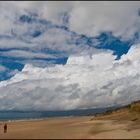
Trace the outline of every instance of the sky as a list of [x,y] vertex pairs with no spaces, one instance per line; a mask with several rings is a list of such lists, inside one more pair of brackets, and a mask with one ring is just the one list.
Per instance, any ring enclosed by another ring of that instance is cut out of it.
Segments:
[[81,109],[92,108],[101,108],[113,106],[124,105],[136,100],[140,100],[140,16],[140,1],[65,1],[40,1],[7,1],[5,2],[0,2],[0,75],[0,110],[32,110],[36,111],[59,110]]

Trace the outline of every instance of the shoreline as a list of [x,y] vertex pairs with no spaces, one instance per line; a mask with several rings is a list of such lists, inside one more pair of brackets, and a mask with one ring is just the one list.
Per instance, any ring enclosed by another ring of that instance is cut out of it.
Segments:
[[79,115],[74,116],[76,115],[73,115],[69,116],[54,116],[48,117],[36,118],[32,118],[18,119],[13,119],[1,120],[0,118],[0,123],[3,122],[24,122],[28,121],[26,122],[31,121],[40,121],[52,119],[62,119],[65,118],[63,119],[68,118],[76,117],[74,118],[79,117],[93,117],[96,115],[85,115],[79,116],[81,115],[77,116]]

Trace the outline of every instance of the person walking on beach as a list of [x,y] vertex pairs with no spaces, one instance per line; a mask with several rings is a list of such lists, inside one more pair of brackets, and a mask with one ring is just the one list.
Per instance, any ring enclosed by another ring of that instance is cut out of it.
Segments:
[[7,124],[5,122],[4,127],[4,133],[7,133]]

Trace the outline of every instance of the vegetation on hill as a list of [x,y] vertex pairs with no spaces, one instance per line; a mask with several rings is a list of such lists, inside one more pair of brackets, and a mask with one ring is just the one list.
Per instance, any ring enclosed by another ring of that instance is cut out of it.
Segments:
[[132,104],[127,105],[114,109],[106,111],[107,112],[99,113],[95,114],[94,118],[90,119],[92,120],[96,118],[102,119],[103,118],[107,118],[107,119],[111,118],[116,119],[122,119],[131,120],[136,119],[133,117],[135,117],[139,118],[140,112],[140,100],[136,101],[131,103]]

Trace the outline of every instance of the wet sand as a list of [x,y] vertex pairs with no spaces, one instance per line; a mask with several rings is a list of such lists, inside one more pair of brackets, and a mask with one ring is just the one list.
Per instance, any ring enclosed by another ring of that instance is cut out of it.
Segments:
[[110,139],[108,138],[114,139],[112,138],[117,139],[121,138],[126,139],[126,138],[133,139],[140,139],[140,127],[139,114],[138,116],[128,117],[129,115],[125,113],[124,114],[125,117],[130,119],[117,118],[117,120],[113,115],[100,117],[88,116],[68,117],[50,118],[42,120],[34,120],[22,121],[8,122],[8,129],[7,133],[3,133],[3,122],[0,122],[0,138],[5,139],[3,138],[18,139],[77,139],[75,138],[82,139],[95,139],[93,138],[99,139],[97,138],[104,139]]

